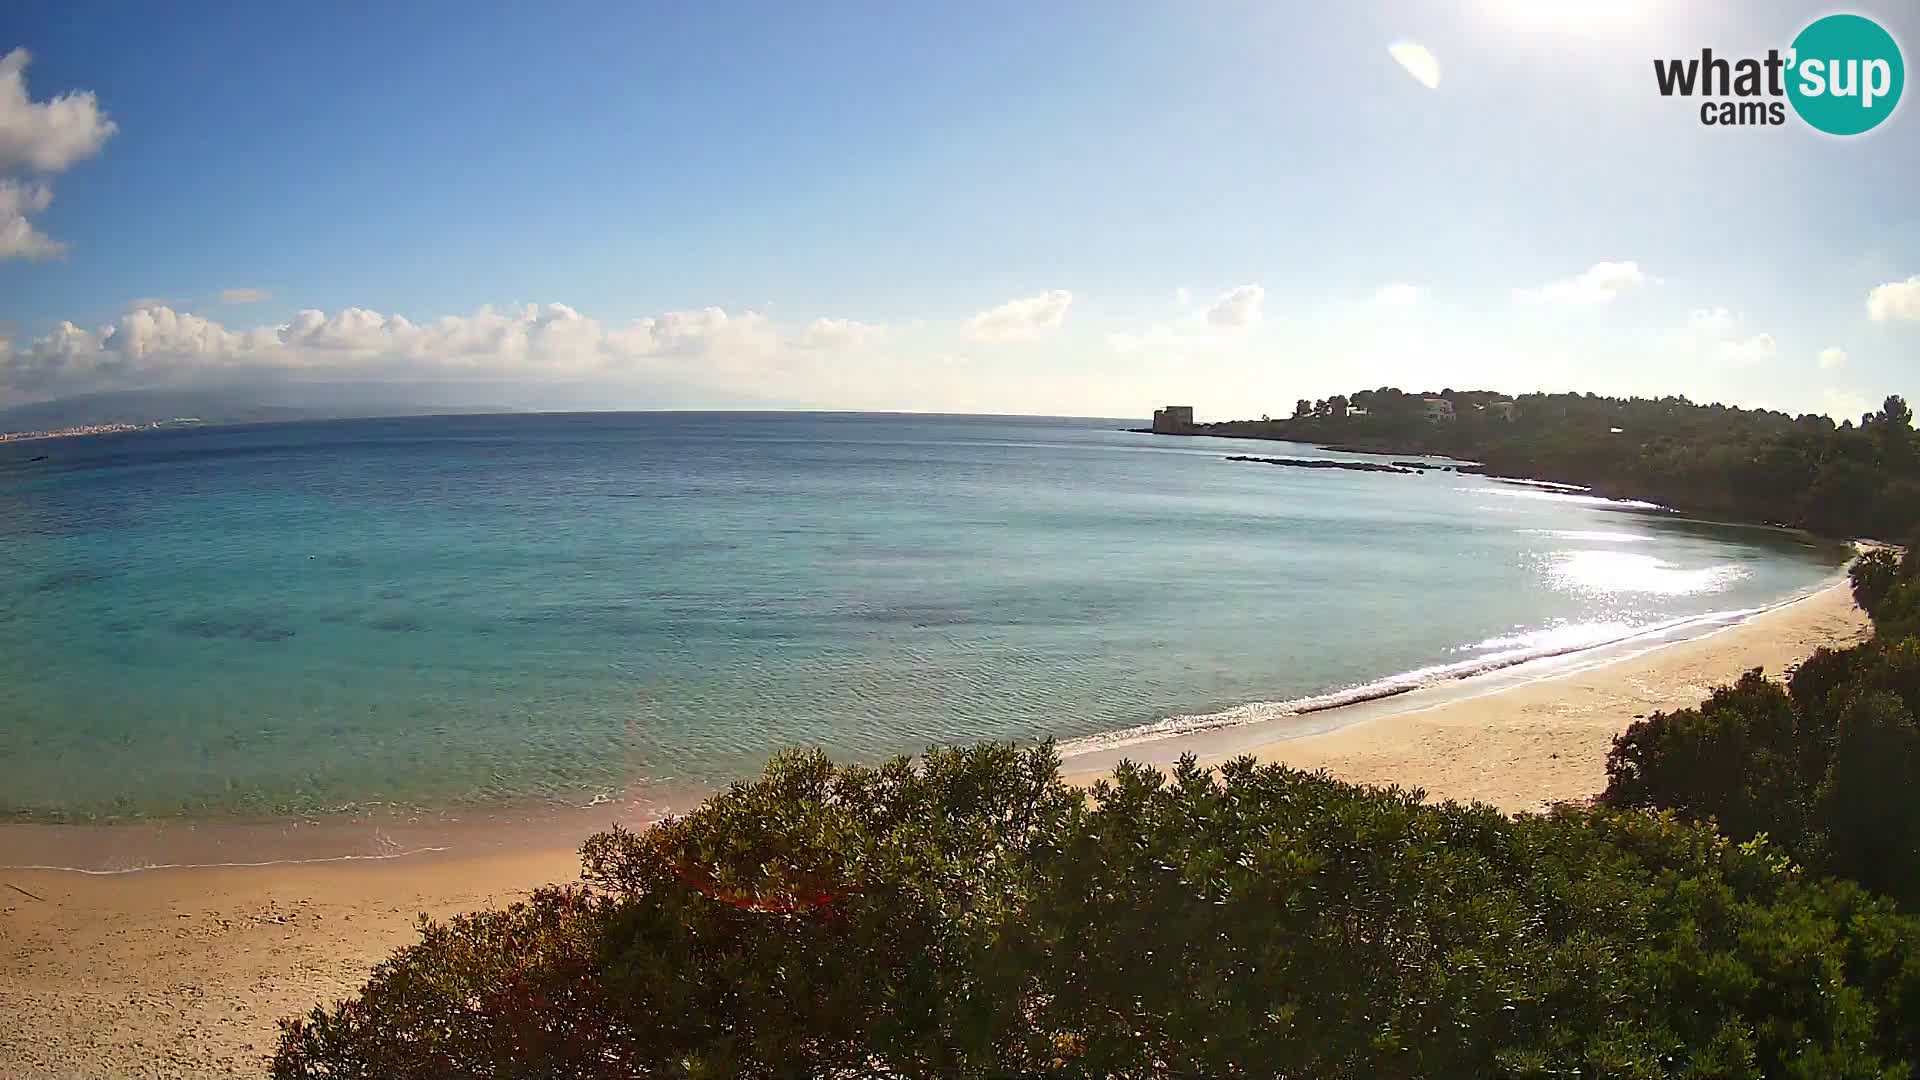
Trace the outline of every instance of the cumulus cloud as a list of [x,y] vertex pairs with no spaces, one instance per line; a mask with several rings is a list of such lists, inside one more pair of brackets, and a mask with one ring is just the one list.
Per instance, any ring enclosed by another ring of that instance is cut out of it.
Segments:
[[1920,321],[1920,273],[1900,282],[1890,282],[1877,286],[1870,291],[1867,300],[1868,313],[1873,321]]
[[1715,344],[1712,354],[1714,361],[1724,367],[1746,367],[1772,360],[1777,353],[1777,343],[1770,334],[1761,333],[1742,340],[1725,340]]
[[1252,327],[1261,321],[1265,292],[1263,287],[1257,284],[1248,284],[1236,288],[1219,297],[1204,313],[1204,319],[1209,325],[1229,327]]
[[1618,262],[1600,262],[1577,276],[1552,282],[1540,287],[1515,289],[1513,293],[1515,301],[1526,304],[1569,306],[1593,306],[1607,304],[1623,294],[1637,290],[1649,284],[1659,284],[1660,279],[1648,275],[1633,261]]
[[32,56],[23,48],[15,48],[0,59],[0,169],[24,168],[43,173],[56,173],[96,153],[118,127],[100,111],[95,94],[83,91],[68,92],[44,102],[34,102],[28,97],[25,70]]
[[800,335],[799,344],[802,348],[826,350],[839,349],[858,349],[885,333],[883,327],[847,319],[819,318],[808,324]]
[[1060,327],[1072,300],[1072,293],[1063,289],[1052,289],[1033,296],[1012,300],[993,308],[979,312],[967,324],[967,334],[977,340],[991,342],[1008,342],[1029,340]]
[[1696,309],[1689,314],[1689,325],[1697,332],[1713,336],[1722,336],[1730,334],[1735,330],[1739,318],[1724,307],[1708,309]]
[[1260,284],[1250,283],[1227,291],[1203,306],[1194,307],[1191,291],[1182,287],[1175,295],[1186,313],[1177,321],[1156,323],[1141,331],[1110,334],[1107,340],[1113,348],[1125,352],[1149,348],[1178,350],[1222,344],[1243,338],[1262,322],[1265,291]]
[[58,256],[65,251],[64,245],[51,239],[34,227],[28,216],[44,209],[51,203],[51,189],[43,183],[25,183],[0,177],[0,260],[16,258],[35,260]]
[[55,174],[98,152],[117,127],[101,112],[94,94],[80,91],[63,94],[43,102],[33,102],[28,94],[25,71],[31,57],[25,49],[17,48],[0,57],[0,260],[19,258],[36,260],[62,255],[65,246],[41,233],[27,218],[51,205],[52,190],[45,182],[6,178],[5,173]]
[[230,288],[222,290],[217,297],[221,303],[234,305],[256,303],[270,298],[271,294],[268,290],[256,288]]
[[1441,68],[1436,56],[1425,47],[1410,41],[1399,41],[1388,46],[1389,54],[1410,76],[1429,89],[1437,88],[1441,79]]
[[1696,336],[1696,347],[1704,349],[1709,360],[1721,368],[1744,368],[1772,360],[1777,354],[1777,342],[1770,334],[1760,333],[1742,339],[1736,335],[1742,317],[1724,307],[1694,309],[1688,316],[1689,325]]
[[351,307],[330,314],[312,309],[298,311],[286,324],[235,330],[209,319],[160,304],[127,311],[114,323],[89,330],[64,321],[45,337],[0,351],[0,387],[38,396],[193,379],[221,372],[298,372],[316,376],[437,378],[525,378],[642,373],[672,369],[694,358],[711,365],[763,360],[779,351],[779,336],[758,312],[730,313],[718,307],[671,312],[609,327],[564,304],[530,305],[510,312],[484,307],[473,313],[416,324],[404,316]]
[[1399,308],[1412,306],[1420,302],[1424,297],[1426,289],[1412,284],[1396,282],[1383,286],[1375,293],[1374,302],[1378,306]]
[[1823,370],[1835,370],[1845,366],[1848,359],[1847,353],[1842,349],[1836,346],[1831,346],[1824,349],[1818,354],[1817,361],[1819,367]]

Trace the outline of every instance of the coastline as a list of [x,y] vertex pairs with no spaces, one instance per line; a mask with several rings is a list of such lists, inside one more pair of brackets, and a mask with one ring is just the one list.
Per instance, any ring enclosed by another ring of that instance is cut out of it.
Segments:
[[1266,442],[1307,447],[1324,452],[1383,458],[1422,458],[1447,462],[1453,472],[1509,483],[1534,483],[1575,490],[1611,501],[1641,504],[1681,515],[1731,524],[1740,524],[1802,532],[1827,540],[1840,541],[1845,534],[1819,532],[1750,513],[1742,513],[1739,507],[1723,503],[1630,491],[1586,477],[1561,474],[1550,477],[1538,461],[1510,461],[1495,463],[1448,450],[1425,448],[1395,439],[1368,437],[1336,439],[1323,432],[1273,431],[1270,425],[1293,421],[1270,421],[1266,430],[1215,430],[1224,425],[1253,425],[1257,421],[1228,421],[1196,425],[1184,430],[1122,429],[1131,433],[1172,438],[1211,438]]
[[1872,630],[1866,615],[1854,604],[1848,584],[1843,580],[1700,636],[1658,643],[1601,663],[1543,670],[1477,687],[1472,679],[1351,707],[1369,710],[1364,716],[1343,708],[1337,724],[1300,734],[1276,722],[1262,722],[1159,739],[1071,758],[1064,764],[1069,780],[1086,783],[1107,772],[1120,757],[1166,769],[1189,752],[1205,767],[1243,754],[1305,770],[1324,770],[1345,781],[1423,789],[1432,801],[1485,802],[1509,813],[1537,811],[1559,802],[1589,799],[1605,788],[1605,757],[1614,736],[1646,714],[1695,706],[1713,689],[1756,667],[1777,679],[1820,646],[1841,647],[1867,640]]
[[[368,859],[142,870],[136,873],[90,874],[58,870],[0,870],[0,1076],[17,1077],[107,1073],[132,1076],[256,1074],[275,1041],[275,1020],[351,992],[390,951],[415,940],[414,919],[512,903],[539,885],[573,880],[579,868],[574,844],[595,826],[579,820],[576,835],[521,835],[518,844]],[[1842,581],[1711,632],[1568,670],[1517,672],[1453,695],[1422,690],[1312,714],[1330,729],[1287,738],[1292,729],[1250,724],[1131,744],[1104,752],[1163,767],[1189,751],[1208,764],[1242,753],[1359,782],[1423,788],[1431,799],[1480,800],[1511,812],[1594,795],[1605,785],[1604,757],[1612,737],[1639,715],[1697,704],[1710,689],[1757,665],[1775,678],[1819,646],[1849,644],[1867,637],[1869,624]],[[1068,779],[1086,784],[1109,767],[1085,753],[1066,762]]]

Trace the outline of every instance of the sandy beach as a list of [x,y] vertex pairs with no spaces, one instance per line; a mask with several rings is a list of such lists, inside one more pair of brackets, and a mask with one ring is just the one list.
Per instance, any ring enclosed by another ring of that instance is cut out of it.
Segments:
[[[1123,754],[1138,762],[1168,766],[1190,751],[1206,766],[1241,753],[1307,770],[1324,770],[1349,781],[1424,789],[1430,799],[1485,802],[1512,813],[1538,810],[1557,802],[1589,798],[1606,787],[1605,758],[1613,737],[1634,720],[1648,714],[1696,705],[1714,688],[1757,666],[1776,679],[1818,647],[1851,645],[1871,636],[1870,622],[1840,583],[1706,636],[1677,642],[1600,666],[1511,686],[1488,694],[1422,707],[1414,694],[1400,708],[1314,736],[1251,742],[1242,734],[1231,752],[1212,752],[1210,736],[1181,737],[1127,747]],[[1068,760],[1069,776],[1082,777]]]
[[[539,884],[570,879],[578,868],[571,848],[554,846],[465,856],[457,852],[388,860],[144,871],[110,876],[46,870],[0,870],[0,1077],[258,1075],[275,1038],[274,1020],[352,991],[377,961],[412,939],[415,918],[508,903]],[[1639,715],[1696,704],[1710,689],[1756,666],[1776,677],[1815,648],[1864,639],[1869,626],[1843,586],[1836,585],[1723,630],[1595,667],[1428,706],[1412,695],[1395,710],[1316,735],[1237,746],[1257,756],[1358,781],[1424,788],[1432,798],[1484,801],[1513,812],[1592,795],[1605,786],[1604,757],[1610,739]],[[1176,738],[1126,748],[1132,759],[1166,764],[1189,750],[1207,756],[1218,740]]]

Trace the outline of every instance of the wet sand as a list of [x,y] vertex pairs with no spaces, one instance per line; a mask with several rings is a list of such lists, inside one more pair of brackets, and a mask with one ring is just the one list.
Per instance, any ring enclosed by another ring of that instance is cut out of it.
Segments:
[[[152,870],[102,876],[55,870],[0,870],[0,1077],[259,1075],[275,1037],[275,1020],[353,991],[377,961],[414,938],[414,919],[509,903],[542,883],[570,880],[579,869],[573,848],[550,838],[544,845],[470,853],[457,851],[383,860]],[[1867,636],[1867,620],[1837,585],[1724,630],[1609,663],[1435,704],[1412,695],[1346,726],[1300,738],[1280,726],[1183,737],[1126,747],[1124,757],[1165,765],[1189,750],[1211,761],[1240,751],[1361,782],[1424,788],[1432,799],[1482,800],[1513,812],[1593,795],[1605,785],[1604,756],[1612,737],[1639,715],[1696,704],[1710,689],[1757,665],[1776,677],[1820,645],[1846,645]]]

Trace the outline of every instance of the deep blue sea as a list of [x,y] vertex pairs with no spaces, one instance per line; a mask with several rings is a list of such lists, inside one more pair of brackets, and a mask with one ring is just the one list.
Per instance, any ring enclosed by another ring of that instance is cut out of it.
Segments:
[[190,429],[0,445],[0,818],[61,821],[163,817],[244,818],[389,806],[432,809],[535,800],[578,804],[656,785],[702,787],[750,774],[777,748],[811,744],[859,760],[976,738],[1073,740],[1267,701],[1274,713],[1608,641],[1647,627],[1771,604],[1833,576],[1842,555],[1772,531],[1698,523],[1643,507],[1451,473],[1406,476],[1231,463],[1226,454],[1344,457],[1303,446],[1131,435],[1125,421],[880,415],[662,413],[440,417]]

